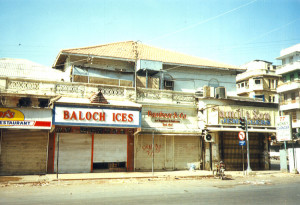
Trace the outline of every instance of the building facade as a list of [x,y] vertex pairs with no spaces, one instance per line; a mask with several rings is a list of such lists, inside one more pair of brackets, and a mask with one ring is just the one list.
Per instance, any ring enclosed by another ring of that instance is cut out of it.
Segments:
[[247,97],[263,100],[261,101],[265,102],[270,102],[277,103],[279,102],[278,95],[276,90],[281,76],[276,73],[276,66],[270,62],[259,60],[255,60],[241,66],[243,68],[246,70],[244,73],[238,74],[236,78],[237,88],[237,95]]
[[[236,75],[242,72],[241,68],[161,49],[135,42],[131,41],[88,47],[62,50],[58,55],[54,63],[55,80],[30,78],[0,76],[1,100],[1,108],[18,109],[33,109],[33,116],[43,116],[38,113],[44,110],[50,110],[51,124],[45,131],[46,141],[41,142],[41,148],[46,144],[44,165],[43,170],[48,173],[73,173],[106,171],[177,170],[191,168],[211,170],[217,161],[224,159],[228,166],[228,170],[241,170],[240,160],[236,165],[236,153],[239,148],[236,143],[236,135],[239,130],[238,125],[232,125],[233,119],[228,120],[226,126],[222,124],[225,113],[234,112],[242,106],[245,111],[244,115],[258,107],[257,114],[251,113],[254,123],[251,129],[251,133],[254,169],[268,169],[268,162],[266,151],[268,146],[267,135],[273,132],[273,103],[268,110],[264,102],[253,101],[241,103],[241,99],[229,97],[236,95]],[[203,133],[204,127],[209,127],[215,141],[206,142]],[[1,126],[2,139],[6,139],[10,128]],[[1,166],[11,166],[6,160],[6,156],[1,151]],[[218,106],[218,112],[210,110],[210,106]],[[5,144],[1,143],[1,150],[5,149]],[[259,119],[261,113],[264,119]],[[25,129],[18,132],[24,133]],[[10,154],[15,151],[9,150]]]
[[290,115],[292,119],[292,128],[294,134],[300,131],[300,91],[300,43],[291,47],[284,49],[280,52],[280,57],[276,58],[282,61],[282,65],[277,70],[275,74],[282,75],[282,79],[277,90],[280,96],[280,109],[281,115]]

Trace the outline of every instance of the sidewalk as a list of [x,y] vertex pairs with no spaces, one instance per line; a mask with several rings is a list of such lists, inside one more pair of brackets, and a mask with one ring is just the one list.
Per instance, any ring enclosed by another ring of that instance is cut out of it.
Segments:
[[[102,180],[125,179],[155,179],[159,180],[180,179],[193,179],[212,178],[214,177],[212,171],[200,170],[191,171],[187,170],[177,171],[150,172],[120,172],[98,173],[87,173],[65,174],[58,174],[58,179],[56,174],[36,175],[14,176],[0,176],[0,184],[5,184],[9,183],[11,184],[44,182],[59,181],[84,180]],[[258,177],[262,178],[271,177],[277,177],[300,176],[299,174],[294,174],[278,171],[267,170],[265,171],[252,171],[249,175],[245,175],[242,171],[225,171],[226,177],[234,179],[234,178],[247,177]]]

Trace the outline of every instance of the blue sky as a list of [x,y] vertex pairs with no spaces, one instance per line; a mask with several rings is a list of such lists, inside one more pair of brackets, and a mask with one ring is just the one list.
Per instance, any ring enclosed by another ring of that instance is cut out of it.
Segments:
[[277,64],[281,64],[275,58],[280,55],[280,50],[296,44],[300,42],[300,0],[46,0],[0,0],[0,58],[24,58],[48,66],[52,65],[57,55],[61,49],[82,47],[131,40],[138,41],[150,45],[191,55],[209,59],[234,65],[240,65],[255,59],[267,60]]

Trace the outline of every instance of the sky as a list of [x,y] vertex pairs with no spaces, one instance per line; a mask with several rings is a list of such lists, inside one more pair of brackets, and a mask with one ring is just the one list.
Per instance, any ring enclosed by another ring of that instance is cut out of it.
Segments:
[[0,58],[17,58],[26,59],[47,66],[52,66],[60,50],[70,48],[84,47],[131,40],[140,42],[149,45],[190,55],[238,66],[257,59],[269,61],[276,65],[282,64],[276,58],[280,56],[280,51],[285,48],[300,43],[300,0],[0,0]]

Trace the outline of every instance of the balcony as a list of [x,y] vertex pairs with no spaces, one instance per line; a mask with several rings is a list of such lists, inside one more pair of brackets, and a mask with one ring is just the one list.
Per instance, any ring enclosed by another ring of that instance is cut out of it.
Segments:
[[237,94],[239,95],[247,93],[251,91],[249,88],[250,87],[239,87],[241,88],[237,88]]
[[150,89],[144,88],[137,88],[136,91],[134,87],[114,86],[110,85],[72,82],[66,82],[48,81],[28,79],[0,77],[0,92],[2,96],[38,97],[51,98],[58,96],[70,97],[77,98],[90,98],[94,93],[101,92],[106,100],[127,101],[134,101],[138,103],[155,103],[160,102],[168,104],[182,104],[195,105],[195,100],[194,93],[180,92],[165,90]]
[[238,82],[249,79],[250,78],[257,76],[264,76],[262,75],[274,76],[278,77],[280,76],[276,74],[274,70],[258,69],[254,70],[248,70],[245,72],[237,75],[236,80]]
[[280,85],[277,89],[277,93],[281,93],[294,90],[300,89],[300,80],[296,80],[296,81],[284,83]]
[[280,66],[277,67],[276,74],[279,75],[280,75],[291,72],[298,70],[300,70],[300,61],[297,61],[290,64],[287,64]]
[[291,110],[300,109],[300,103],[299,99],[295,99],[297,100],[288,100],[280,103],[280,110],[283,111]]

